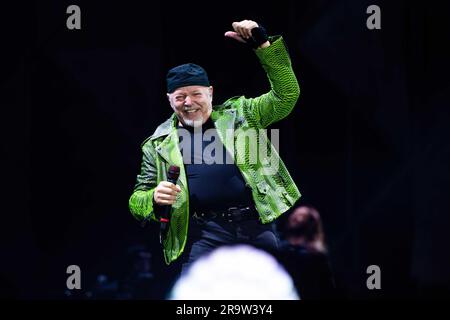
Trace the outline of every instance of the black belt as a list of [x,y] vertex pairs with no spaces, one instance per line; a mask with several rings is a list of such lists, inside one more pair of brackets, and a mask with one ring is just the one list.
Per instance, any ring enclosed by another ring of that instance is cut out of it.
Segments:
[[231,207],[227,209],[220,211],[207,211],[209,212],[194,211],[193,218],[200,222],[214,219],[221,220],[227,222],[235,222],[256,219],[254,220],[258,220],[259,215],[256,209],[252,206],[248,206],[244,207]]

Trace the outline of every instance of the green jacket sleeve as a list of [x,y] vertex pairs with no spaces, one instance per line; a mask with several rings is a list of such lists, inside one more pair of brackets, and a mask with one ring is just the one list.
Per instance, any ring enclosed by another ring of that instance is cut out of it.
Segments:
[[142,148],[143,156],[142,158],[140,174],[137,176],[137,180],[134,189],[134,191],[129,200],[129,208],[134,217],[139,220],[151,218],[151,219],[156,220],[153,210],[153,194],[157,184],[156,182],[157,175],[154,157],[155,152],[151,143],[146,143]]
[[291,61],[284,41],[281,36],[274,36],[269,39],[271,43],[269,47],[257,49],[255,52],[266,72],[271,88],[269,92],[255,98],[245,99],[245,112],[250,112],[252,116],[262,128],[264,128],[275,122],[280,120],[287,116],[293,109],[297,101],[300,94],[300,89],[294,72],[291,65]]

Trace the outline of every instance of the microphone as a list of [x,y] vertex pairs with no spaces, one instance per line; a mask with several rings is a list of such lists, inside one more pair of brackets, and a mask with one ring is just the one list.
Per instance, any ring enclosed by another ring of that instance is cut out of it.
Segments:
[[[170,215],[171,207],[170,205],[166,205],[161,211],[160,220],[160,241],[162,244],[162,239],[164,235],[165,235],[167,231],[168,225],[170,222]],[[180,172],[180,168],[178,166],[172,165],[171,167],[170,165],[167,175],[167,181],[176,185],[179,177]]]

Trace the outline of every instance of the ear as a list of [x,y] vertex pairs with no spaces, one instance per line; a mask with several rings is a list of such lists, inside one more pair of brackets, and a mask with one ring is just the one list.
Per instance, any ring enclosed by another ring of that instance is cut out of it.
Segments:
[[171,94],[167,93],[166,94],[170,107],[174,110],[172,111],[176,111],[176,109],[173,105],[171,99]]
[[211,100],[213,96],[213,86],[210,86],[208,89],[210,96]]

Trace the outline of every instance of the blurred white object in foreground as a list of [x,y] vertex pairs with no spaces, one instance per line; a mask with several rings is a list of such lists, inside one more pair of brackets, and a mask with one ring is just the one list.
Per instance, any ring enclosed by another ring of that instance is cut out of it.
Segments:
[[299,296],[295,288],[291,277],[274,257],[262,250],[246,245],[222,247],[195,262],[184,276],[180,277],[172,289],[169,299],[174,300],[288,300],[298,300]]

